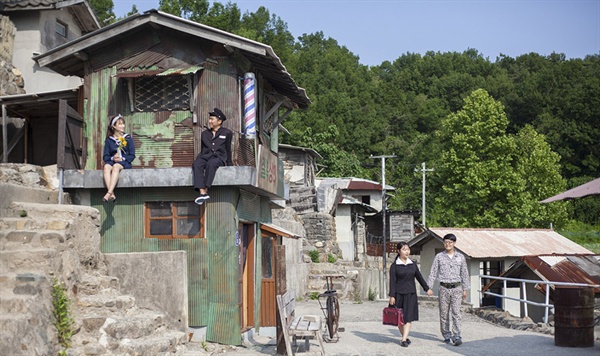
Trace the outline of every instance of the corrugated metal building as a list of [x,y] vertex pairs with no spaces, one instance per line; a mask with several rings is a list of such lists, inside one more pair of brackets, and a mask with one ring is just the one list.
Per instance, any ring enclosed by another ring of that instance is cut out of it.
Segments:
[[[499,276],[508,267],[524,256],[533,255],[551,254],[557,252],[569,254],[594,254],[588,250],[554,231],[547,229],[495,229],[473,228],[434,228],[428,229],[409,241],[411,253],[420,255],[420,269],[425,278],[429,275],[435,254],[444,251],[443,238],[446,234],[454,234],[457,238],[455,249],[465,255],[471,279],[471,289],[467,296],[467,302],[472,303],[476,308],[480,306],[480,298],[479,291],[483,286],[479,285],[479,275]],[[483,298],[482,305],[496,305],[495,297]],[[495,293],[502,294],[499,284],[491,291]],[[440,281],[436,281],[435,291]],[[484,279],[484,285],[490,281]]]
[[[58,147],[63,147],[64,155],[58,158],[58,166],[63,175],[63,188],[72,193],[78,203],[93,206],[101,211],[102,252],[132,252],[186,250],[188,260],[189,298],[189,326],[207,326],[207,340],[227,344],[241,344],[241,334],[246,330],[275,325],[275,293],[279,292],[277,266],[286,262],[278,260],[281,238],[296,236],[271,225],[271,211],[284,196],[283,165],[278,156],[279,123],[293,110],[306,107],[311,103],[304,90],[297,86],[271,47],[210,27],[157,11],[153,10],[122,20],[35,57],[38,64],[67,76],[80,76],[84,82],[75,108],[72,102],[61,102]],[[218,106],[228,118],[223,125],[234,132],[233,166],[219,168],[207,203],[200,206],[193,203],[196,193],[193,189],[191,165],[200,148],[200,134],[207,127],[208,113]],[[123,171],[115,192],[119,199],[115,204],[103,203],[102,154],[109,116],[119,113],[125,117],[126,131],[134,138],[136,157],[132,169]],[[243,78],[246,73],[254,73],[256,80],[256,138],[245,136]]]

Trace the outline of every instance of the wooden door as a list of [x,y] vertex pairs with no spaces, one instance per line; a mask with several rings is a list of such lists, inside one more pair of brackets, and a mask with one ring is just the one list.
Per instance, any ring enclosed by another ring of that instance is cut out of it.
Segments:
[[255,235],[254,224],[241,223],[239,226],[240,244],[240,294],[241,298],[240,309],[241,322],[242,330],[254,327],[254,323],[255,279]]
[[58,129],[57,156],[57,167],[64,169],[80,169],[85,165],[83,127],[83,119],[76,110],[69,106],[66,100],[61,99],[59,102]]

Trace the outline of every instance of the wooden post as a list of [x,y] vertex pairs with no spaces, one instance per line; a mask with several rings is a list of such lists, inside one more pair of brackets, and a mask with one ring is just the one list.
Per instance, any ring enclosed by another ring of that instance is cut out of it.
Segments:
[[[282,295],[287,292],[286,283],[286,269],[285,250],[285,246],[281,245],[275,245],[275,281],[276,295]],[[276,315],[276,338],[277,344],[276,351],[278,355],[287,355],[286,344],[283,333],[283,327],[281,323],[281,318],[279,314],[279,308],[277,308]]]

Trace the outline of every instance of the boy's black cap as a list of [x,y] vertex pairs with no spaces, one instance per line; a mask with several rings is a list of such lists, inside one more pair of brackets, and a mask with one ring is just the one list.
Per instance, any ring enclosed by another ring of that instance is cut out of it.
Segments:
[[224,121],[227,119],[224,113],[218,108],[214,108],[213,111],[209,112],[209,116],[213,116],[218,118],[222,121]]

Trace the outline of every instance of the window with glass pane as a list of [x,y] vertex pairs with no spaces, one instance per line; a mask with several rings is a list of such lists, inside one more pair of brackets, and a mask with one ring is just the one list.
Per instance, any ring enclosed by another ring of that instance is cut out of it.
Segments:
[[204,205],[200,206],[192,202],[146,202],[145,205],[146,226],[145,238],[159,238],[163,239],[176,238],[204,238]]
[[262,278],[273,278],[273,243],[271,238],[263,238],[262,243]]

